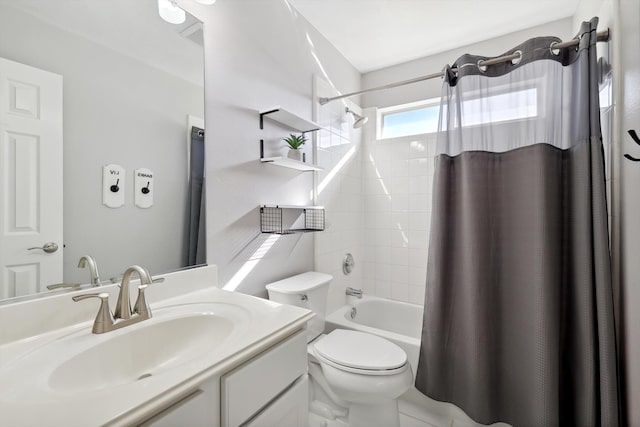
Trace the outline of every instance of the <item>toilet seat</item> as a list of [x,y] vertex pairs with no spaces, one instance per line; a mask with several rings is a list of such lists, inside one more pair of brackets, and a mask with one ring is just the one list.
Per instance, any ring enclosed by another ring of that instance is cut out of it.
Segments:
[[393,375],[401,373],[409,367],[406,353],[397,345],[387,340],[372,334],[357,331],[337,329],[315,342],[313,347],[315,356],[321,361],[339,370],[366,375]]

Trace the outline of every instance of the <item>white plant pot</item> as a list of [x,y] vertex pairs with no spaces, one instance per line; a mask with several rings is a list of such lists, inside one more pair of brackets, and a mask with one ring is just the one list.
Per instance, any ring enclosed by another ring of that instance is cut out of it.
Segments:
[[287,155],[288,158],[299,161],[302,161],[302,151],[298,149],[290,149]]

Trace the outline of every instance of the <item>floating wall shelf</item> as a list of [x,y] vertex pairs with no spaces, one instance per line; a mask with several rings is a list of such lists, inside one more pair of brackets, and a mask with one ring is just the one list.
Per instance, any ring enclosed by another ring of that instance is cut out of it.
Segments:
[[263,129],[264,123],[263,123],[265,116],[277,122],[284,126],[296,131],[304,133],[318,130],[322,127],[316,123],[305,119],[289,111],[278,106],[260,112],[260,129]]
[[278,205],[264,205],[260,207],[260,224],[262,233],[279,234],[290,234],[323,231],[325,226],[325,211],[323,206],[300,206]]
[[320,171],[324,170],[323,168],[307,163],[291,159],[284,157],[270,157],[266,158],[261,158],[260,160],[261,162],[283,167],[297,170],[306,172],[309,171]]
[[[318,124],[303,118],[283,108],[277,106],[260,112],[260,129],[264,129],[264,118],[266,117],[286,128],[303,133],[315,131],[321,128]],[[308,163],[290,159],[286,157],[264,157],[264,140],[260,140],[260,162],[305,172],[310,171],[320,171],[324,169]]]

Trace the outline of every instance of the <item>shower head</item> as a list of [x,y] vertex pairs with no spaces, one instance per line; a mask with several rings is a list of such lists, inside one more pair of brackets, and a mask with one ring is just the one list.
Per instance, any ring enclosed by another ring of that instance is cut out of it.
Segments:
[[354,112],[347,107],[346,106],[345,111],[346,113],[350,113],[354,118],[355,122],[354,121],[353,127],[354,129],[361,128],[368,121],[368,117],[364,117]]

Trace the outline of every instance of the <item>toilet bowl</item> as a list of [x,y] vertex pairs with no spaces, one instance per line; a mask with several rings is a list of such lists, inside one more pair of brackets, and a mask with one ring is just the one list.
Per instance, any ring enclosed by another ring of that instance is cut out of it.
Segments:
[[[313,387],[320,387],[324,393],[311,393],[326,395],[331,401],[326,404],[310,401],[311,408],[319,407],[332,416],[341,415],[345,412],[330,409],[344,407],[348,410],[346,417],[349,427],[399,427],[397,398],[410,388],[413,377],[406,353],[397,345],[381,337],[363,332],[338,329],[324,335],[324,315],[329,282],[333,279],[330,275],[314,272],[309,272],[267,285],[270,300],[301,306],[313,310],[317,316],[308,326],[308,348],[311,380]],[[320,365],[320,369],[314,368],[314,364]]]

